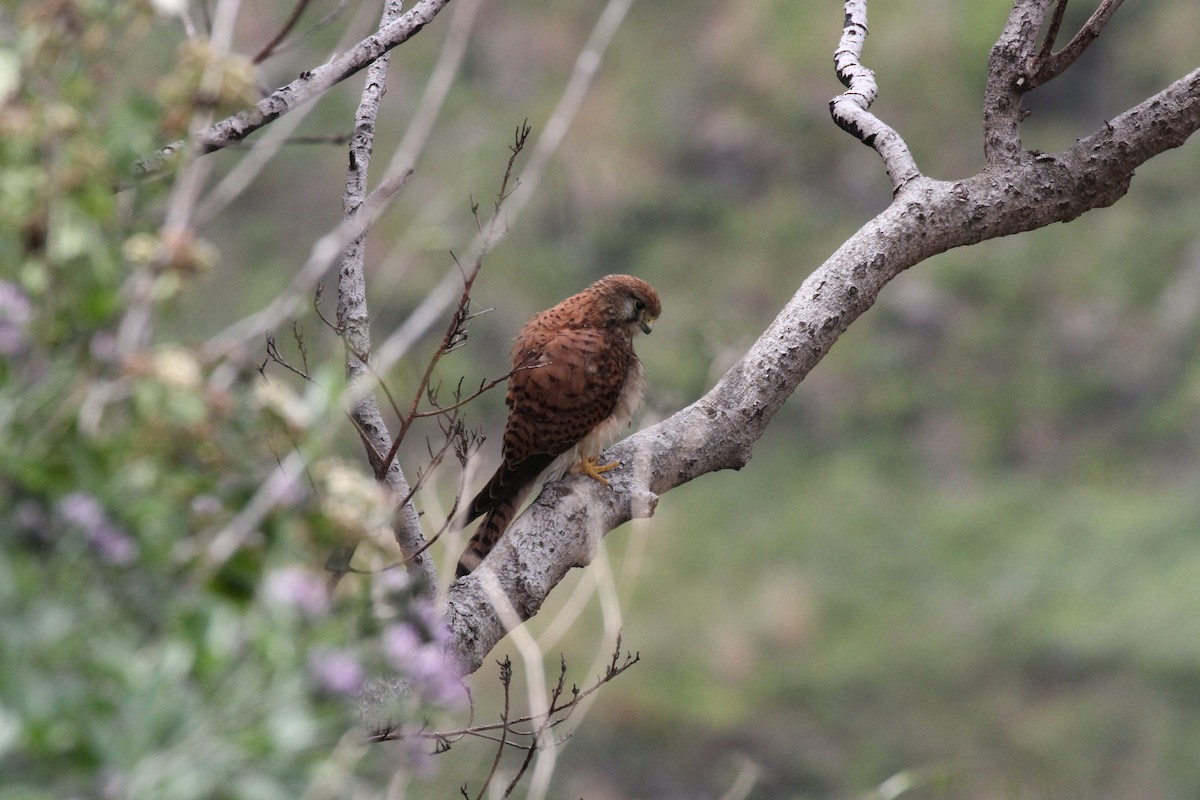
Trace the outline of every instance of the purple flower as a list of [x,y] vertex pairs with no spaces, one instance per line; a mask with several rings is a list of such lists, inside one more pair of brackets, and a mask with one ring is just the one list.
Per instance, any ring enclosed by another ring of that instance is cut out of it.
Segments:
[[404,670],[415,653],[423,645],[423,640],[417,632],[410,624],[400,623],[388,627],[383,633],[382,644],[384,655],[392,666],[399,670]]
[[465,692],[461,682],[447,661],[440,645],[433,643],[428,643],[418,650],[411,665],[410,674],[423,697],[431,703],[444,707],[450,707],[462,703],[465,699]]
[[432,635],[434,643],[440,647],[446,644],[448,632],[441,614],[433,602],[419,598],[413,602],[413,614],[424,629]]
[[389,664],[409,680],[415,690],[425,701],[442,706],[458,705],[466,698],[461,682],[445,658],[442,644],[437,641],[426,641],[411,624],[398,623],[385,630],[382,639],[383,653]]
[[12,282],[0,281],[0,355],[14,356],[24,351],[28,345],[28,327],[33,317],[32,306],[26,294]]
[[375,577],[375,582],[381,591],[388,594],[404,592],[411,586],[412,582],[406,572],[401,569],[385,569]]
[[115,565],[128,565],[137,558],[138,550],[136,542],[113,523],[98,500],[93,496],[84,492],[73,492],[60,499],[57,505],[57,513],[67,525],[82,532],[88,544],[103,562]]
[[224,510],[224,506],[219,498],[210,494],[196,495],[191,501],[190,505],[192,513],[199,517],[210,518],[218,516]]
[[322,690],[332,694],[343,695],[355,695],[362,689],[365,681],[365,670],[357,658],[349,652],[340,650],[321,650],[311,653],[308,662],[309,672],[313,679]]
[[306,617],[314,618],[325,613],[329,605],[329,597],[325,580],[315,572],[300,566],[289,566],[274,570],[266,576],[263,589],[264,595],[268,602],[295,608]]

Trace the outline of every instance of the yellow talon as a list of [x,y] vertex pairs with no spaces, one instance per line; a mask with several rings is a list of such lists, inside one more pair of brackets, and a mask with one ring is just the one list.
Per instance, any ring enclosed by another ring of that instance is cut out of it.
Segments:
[[609,481],[600,474],[609,471],[621,466],[623,462],[615,461],[602,465],[598,464],[599,456],[594,456],[581,459],[571,471],[575,473],[583,473],[608,487]]

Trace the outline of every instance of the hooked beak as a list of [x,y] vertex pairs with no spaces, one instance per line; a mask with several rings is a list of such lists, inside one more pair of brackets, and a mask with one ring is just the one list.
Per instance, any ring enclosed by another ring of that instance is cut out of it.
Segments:
[[640,322],[640,326],[645,334],[649,334],[652,332],[654,319],[643,318]]

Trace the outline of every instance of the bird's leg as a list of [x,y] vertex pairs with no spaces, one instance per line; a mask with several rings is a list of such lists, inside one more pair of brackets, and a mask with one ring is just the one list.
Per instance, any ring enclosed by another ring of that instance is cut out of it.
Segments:
[[623,462],[617,461],[613,461],[607,464],[602,465],[598,465],[599,455],[582,458],[571,470],[574,474],[583,473],[608,487],[609,481],[600,474],[621,466]]

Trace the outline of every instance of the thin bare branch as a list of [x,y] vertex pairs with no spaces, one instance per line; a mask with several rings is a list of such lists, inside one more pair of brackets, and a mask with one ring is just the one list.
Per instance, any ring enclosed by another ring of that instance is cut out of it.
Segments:
[[467,396],[461,398],[449,406],[438,406],[428,411],[419,411],[414,414],[414,418],[424,418],[440,416],[459,409],[500,384],[506,381],[518,372],[526,370],[540,368],[546,366],[548,362],[540,362],[533,364],[520,366],[497,378],[482,383],[479,389]]
[[266,352],[269,360],[290,371],[306,381],[311,381],[312,379],[307,367],[307,360],[302,347],[301,351],[303,363],[303,368],[299,368],[293,365],[289,360],[285,359],[279,351],[273,335],[267,333],[266,340]]
[[1055,0],[1055,9],[1041,47],[1037,57],[1039,62],[1045,60],[1050,54],[1057,39],[1066,10],[1068,0]]
[[[554,723],[552,712],[547,712],[534,730],[530,732],[531,742],[521,764],[506,788],[503,797],[510,797],[531,763],[534,756],[542,745],[546,731]],[[548,705],[551,710],[555,707],[562,695],[565,684],[567,669],[565,658],[560,656],[560,669],[559,676]],[[568,715],[575,706],[571,705],[567,712]]]
[[491,766],[480,787],[476,800],[481,800],[496,773],[499,766],[509,732],[509,720],[511,693],[510,691],[512,671],[511,660],[506,656],[503,661],[499,662],[500,670],[500,681],[503,687],[503,708],[501,713],[500,734],[498,745]]
[[884,123],[869,110],[877,95],[877,86],[873,71],[861,64],[862,51],[868,33],[866,0],[846,0],[843,34],[834,55],[836,76],[849,90],[831,99],[829,106],[833,122],[866,145],[876,150],[883,160],[895,194],[911,181],[920,176],[920,172],[902,137],[892,128]]
[[[233,142],[239,141],[301,105],[318,97],[333,86],[357,73],[385,53],[408,40],[433,20],[450,0],[420,0],[411,10],[378,30],[351,48],[312,70],[303,72],[299,78],[272,93],[252,107],[205,128],[194,135],[191,141],[199,154],[211,153]],[[175,142],[138,163],[137,172],[143,177],[156,173],[176,153],[189,147],[188,142]]]
[[[419,472],[417,478],[413,483],[407,494],[401,498],[401,503],[408,503],[422,487],[425,481],[442,462],[447,452],[454,448],[458,439],[465,434],[462,431],[462,424],[459,420],[453,419],[448,427],[443,427],[444,441],[437,451],[431,451],[429,460],[424,469]],[[412,559],[414,555],[409,555],[406,559]]]
[[273,54],[278,45],[288,36],[298,22],[309,4],[310,0],[298,0],[288,18],[282,27],[272,39],[268,41],[252,59],[252,63],[260,64]]
[[[505,678],[505,669],[509,670],[507,681],[511,681],[511,663],[508,657],[498,663],[501,668],[501,681],[505,688],[505,706],[499,722],[480,724],[469,724],[461,728],[439,731],[417,731],[383,730],[368,737],[369,742],[394,741],[408,739],[422,739],[434,741],[458,741],[467,736],[485,738],[495,741],[500,738],[510,746],[516,745],[508,737],[512,735],[535,737],[541,728],[558,726],[590,696],[640,662],[640,652],[622,652],[622,634],[618,632],[613,652],[602,674],[598,676],[585,688],[571,687],[570,696],[566,698],[566,661],[560,661],[560,674],[552,693],[552,701],[544,712],[539,714],[532,713],[514,717],[510,716],[508,692],[509,685]],[[534,725],[530,730],[521,730],[518,726]],[[494,732],[500,732],[500,737],[491,737]]]
[[[1068,69],[1099,36],[1110,19],[1124,0],[1103,0],[1096,10],[1066,46],[1051,55],[1048,51],[1052,41],[1049,33],[1030,74],[1024,90],[1028,91],[1050,81]],[[1051,31],[1056,33],[1066,4],[1065,0],[1061,0],[1051,24]]]
[[[465,336],[465,322],[473,317],[470,312],[470,294],[474,284],[480,273],[488,248],[486,244],[480,250],[470,271],[463,275],[463,285],[458,304],[440,343],[430,358],[406,414],[401,418],[400,427],[389,451],[382,464],[376,470],[377,476],[390,467],[400,446],[412,425],[417,418],[421,399],[427,395],[433,373],[442,356],[458,341]],[[523,150],[530,134],[530,127],[524,123],[517,130],[514,145],[510,146],[510,154],[496,199],[496,210],[487,224],[489,230],[498,224],[503,203],[507,196],[505,193],[517,158]],[[491,238],[485,237],[485,244]]]

